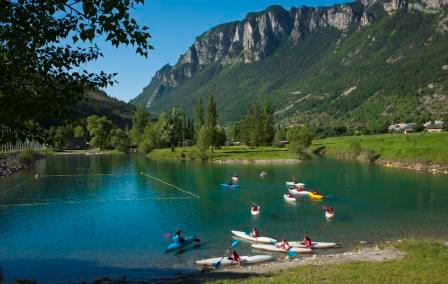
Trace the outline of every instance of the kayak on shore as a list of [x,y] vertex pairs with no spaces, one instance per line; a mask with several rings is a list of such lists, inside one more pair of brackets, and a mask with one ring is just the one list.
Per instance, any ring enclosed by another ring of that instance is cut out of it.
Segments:
[[265,243],[272,244],[277,242],[277,240],[267,237],[252,237],[248,234],[245,232],[240,231],[232,230],[232,234],[242,239],[254,242],[261,243]]
[[222,257],[219,257],[201,260],[196,261],[196,264],[201,265],[208,266],[212,266],[216,264],[217,262],[221,261],[220,265],[224,266],[242,264],[251,264],[263,262],[273,260],[274,258],[273,256],[269,255],[256,255],[252,256],[240,256],[240,262],[235,261],[227,258],[222,259]]
[[187,246],[195,241],[199,240],[194,235],[186,238],[183,242],[179,242],[175,241],[170,244],[164,251],[165,253],[179,249]]
[[251,246],[254,248],[262,250],[277,252],[282,252],[286,253],[290,252],[301,253],[308,253],[312,252],[312,249],[310,248],[292,247],[288,250],[281,248],[276,245],[270,244],[252,244]]
[[[332,242],[312,242],[312,244],[311,248],[314,249],[318,249],[333,248],[337,246],[336,243]],[[306,248],[306,246],[300,241],[292,241],[288,242],[291,247]]]

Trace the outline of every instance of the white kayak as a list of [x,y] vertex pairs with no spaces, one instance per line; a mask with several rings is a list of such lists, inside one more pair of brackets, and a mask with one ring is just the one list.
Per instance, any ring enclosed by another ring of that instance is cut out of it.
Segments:
[[[209,266],[215,265],[217,262],[221,261],[221,266],[240,264],[236,261],[231,260],[226,257],[223,260],[222,257],[215,257],[217,258],[213,258],[201,260],[196,261],[196,264],[200,265]],[[241,264],[251,264],[263,262],[273,260],[274,258],[273,256],[269,255],[255,255],[253,256],[240,256]]]
[[231,232],[236,236],[242,239],[260,243],[268,243],[270,244],[278,242],[274,239],[267,237],[256,237],[258,238],[252,237],[246,233],[245,232],[232,230]]
[[330,213],[326,211],[325,214],[326,218],[330,219],[334,217],[334,212],[332,213]]
[[278,245],[258,244],[252,244],[251,246],[254,248],[264,250],[276,252],[286,252],[284,253],[290,252],[303,253],[307,253],[312,252],[312,249],[310,248],[306,248],[292,247],[288,250],[286,250],[277,246]]
[[[336,243],[332,242],[312,242],[312,247],[310,247],[314,249],[318,249],[331,248],[336,247]],[[289,242],[288,242],[291,247],[305,248],[305,246],[302,242],[298,241],[291,241]]]
[[301,195],[308,196],[311,192],[304,190],[298,191],[300,190],[294,189],[289,189],[289,192],[294,195]]
[[296,201],[296,198],[294,197],[289,197],[289,195],[287,194],[285,194],[283,195],[285,200],[288,201]]
[[286,186],[291,187],[303,187],[306,185],[303,183],[298,183],[290,182],[286,182]]
[[251,208],[251,214],[254,215],[259,215],[260,211],[260,205],[259,207],[258,205],[257,210],[252,210]]

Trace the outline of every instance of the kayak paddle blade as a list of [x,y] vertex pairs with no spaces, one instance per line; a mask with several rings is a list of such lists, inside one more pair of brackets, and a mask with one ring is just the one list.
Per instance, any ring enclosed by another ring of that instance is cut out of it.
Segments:
[[236,246],[237,245],[239,241],[237,240],[233,240],[231,244],[231,246],[232,248]]
[[289,258],[290,257],[295,257],[297,255],[296,252],[290,251],[288,253]]
[[219,261],[217,262],[213,265],[215,269],[216,268],[217,270],[217,267],[218,269],[221,264],[221,261]]

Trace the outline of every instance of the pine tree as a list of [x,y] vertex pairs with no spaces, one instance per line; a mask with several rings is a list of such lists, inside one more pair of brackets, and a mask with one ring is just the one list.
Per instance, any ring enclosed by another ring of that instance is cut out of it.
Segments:
[[212,154],[213,152],[213,145],[215,145],[216,136],[217,116],[216,104],[213,96],[210,96],[208,100],[208,104],[207,119],[206,126],[209,138],[211,149]]

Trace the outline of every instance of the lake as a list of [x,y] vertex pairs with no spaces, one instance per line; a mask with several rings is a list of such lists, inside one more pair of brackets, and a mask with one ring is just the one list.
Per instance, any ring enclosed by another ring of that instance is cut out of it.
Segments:
[[[319,159],[314,159],[295,165],[217,165],[192,161],[156,161],[137,155],[59,155],[39,162],[34,168],[0,180],[0,276],[7,281],[14,279],[34,279],[40,282],[76,282],[95,279],[104,276],[141,280],[175,275],[195,270],[194,260],[224,255],[232,239],[230,230],[249,231],[252,226],[259,227],[262,235],[280,239],[301,240],[306,233],[314,240],[337,242],[344,248],[319,252],[326,253],[347,250],[363,241],[371,243],[406,238],[428,238],[445,239],[448,235],[448,176],[394,169],[354,162]],[[285,184],[293,175],[308,188],[317,188],[328,197],[323,201],[312,201],[304,197],[295,203],[287,203],[282,196],[287,191]],[[204,243],[200,248],[189,250],[181,254],[163,254],[170,236],[178,227],[186,236],[194,234]],[[240,189],[231,190],[221,189],[219,184],[228,181],[233,172],[240,177]],[[248,243],[240,242],[237,248],[240,254],[265,254],[252,250]],[[325,219],[322,205],[334,206],[336,213],[332,222]],[[252,216],[249,211],[252,201],[262,206],[260,216]],[[258,175],[263,170],[269,174],[263,178]],[[187,192],[181,191],[167,184],[174,185]]]

